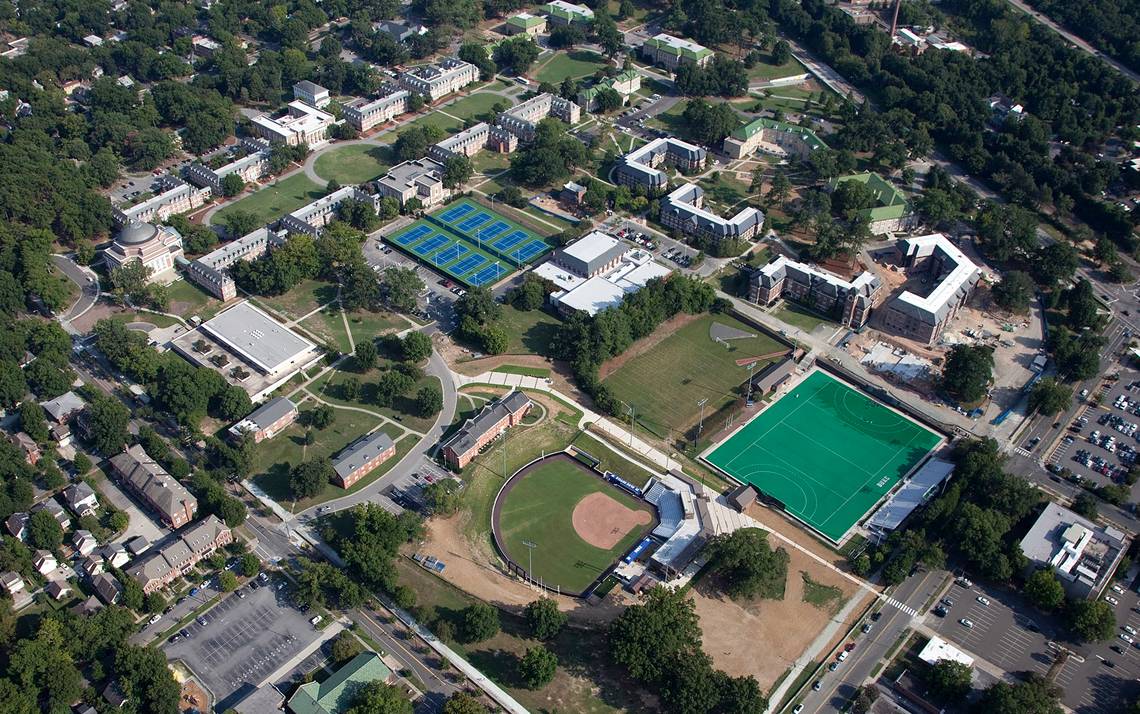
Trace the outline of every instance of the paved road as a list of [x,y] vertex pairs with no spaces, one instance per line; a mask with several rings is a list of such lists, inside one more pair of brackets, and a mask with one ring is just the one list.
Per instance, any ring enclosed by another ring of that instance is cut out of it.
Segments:
[[1122,64],[1093,46],[1085,40],[1069,31],[1049,17],[1039,12],[1021,0],[1007,0],[1011,5],[1028,14],[1037,22],[1046,26],[1064,38],[1068,43],[1093,56],[1098,58],[1134,82],[1140,82],[1140,76]]
[[834,673],[824,670],[820,677],[821,689],[817,691],[808,690],[802,701],[805,713],[839,711],[870,676],[873,669],[886,655],[904,631],[908,629],[925,604],[942,586],[949,574],[942,570],[917,573],[900,584],[891,594],[892,601],[903,604],[905,610],[889,602],[882,607],[880,619],[872,624],[872,632],[857,639],[857,646]]
[[353,621],[371,637],[417,679],[427,687],[424,701],[417,704],[417,714],[439,711],[447,697],[459,690],[455,684],[436,669],[427,665],[428,658],[435,655],[421,642],[409,635],[409,631],[392,616],[379,610],[362,608],[349,613]]
[[59,316],[62,326],[70,332],[75,331],[70,329],[70,323],[84,314],[96,304],[100,293],[100,286],[98,278],[94,271],[78,265],[68,256],[54,254],[50,257],[54,265],[70,280],[80,288],[80,294],[76,301],[66,312]]

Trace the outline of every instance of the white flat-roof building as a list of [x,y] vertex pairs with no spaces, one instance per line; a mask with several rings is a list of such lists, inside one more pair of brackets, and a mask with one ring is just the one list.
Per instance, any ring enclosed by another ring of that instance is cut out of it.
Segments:
[[974,663],[974,659],[942,638],[932,635],[927,644],[919,654],[920,659],[932,665],[942,661],[948,660],[956,662],[972,667]]
[[1123,532],[1112,526],[1100,526],[1053,502],[1049,502],[1021,542],[1021,550],[1033,568],[1051,568],[1071,596],[1082,598],[1094,598],[1099,596],[1128,547],[1128,538]]
[[414,67],[400,74],[399,83],[407,90],[416,92],[427,97],[432,101],[458,91],[479,79],[479,71],[476,66],[454,57],[449,57],[442,60],[437,64]]
[[294,99],[301,101],[313,107],[322,108],[326,106],[331,102],[331,98],[329,90],[319,85],[308,80],[301,80],[293,85],[293,91]]
[[451,190],[443,186],[444,166],[436,161],[426,158],[405,162],[391,168],[385,176],[377,180],[375,184],[381,196],[390,196],[396,198],[402,206],[409,200],[414,198],[420,200],[425,209],[443,203],[451,194]]
[[599,231],[592,231],[564,248],[555,252],[551,259],[552,262],[585,279],[592,278],[617,266],[623,256],[631,249],[618,239]]
[[534,139],[537,125],[544,118],[552,116],[572,125],[579,121],[581,109],[575,102],[549,93],[544,93],[529,99],[499,115],[497,122],[499,126],[517,136],[523,141],[530,141]]
[[654,261],[652,255],[640,249],[632,249],[618,240],[604,233],[593,231],[569,246],[556,252],[550,260],[536,267],[534,273],[558,286],[560,290],[550,295],[551,302],[565,313],[580,311],[593,315],[605,309],[620,304],[626,295],[641,289],[653,278],[666,278],[671,272],[668,268]]
[[616,183],[629,186],[642,186],[655,189],[664,188],[669,182],[669,175],[657,167],[664,165],[686,171],[703,168],[708,154],[702,147],[671,137],[662,137],[654,140],[625,155],[617,165]]
[[272,142],[283,143],[292,146],[303,144],[316,147],[327,140],[329,127],[336,123],[333,115],[300,101],[289,102],[286,112],[275,117],[266,114],[253,118],[252,123],[254,131],[260,136]]
[[661,200],[660,220],[663,225],[686,234],[703,236],[715,241],[730,240],[749,240],[757,234],[764,222],[764,214],[755,208],[746,207],[730,218],[723,218],[702,208],[704,191],[697,184],[688,183],[681,185]]
[[883,327],[887,330],[927,344],[933,344],[965,303],[981,276],[981,269],[942,233],[923,236],[907,238],[899,241],[898,248],[908,273],[926,271],[934,288],[927,294],[922,296],[907,289],[886,303],[883,312]]
[[371,99],[357,98],[345,104],[343,115],[345,120],[358,131],[365,132],[378,125],[391,120],[409,111],[410,91],[389,85],[385,85],[381,90],[381,95]]

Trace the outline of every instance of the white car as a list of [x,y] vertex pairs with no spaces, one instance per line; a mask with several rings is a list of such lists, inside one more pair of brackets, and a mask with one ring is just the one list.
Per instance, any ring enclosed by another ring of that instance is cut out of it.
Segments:
[[1123,588],[1119,585],[1117,584],[1113,584],[1112,589],[1115,593],[1123,595],[1125,592]]
[[1119,636],[1120,639],[1132,645],[1134,641],[1132,636],[1131,636],[1122,632]]
[[987,606],[990,604],[990,600],[984,596],[978,596],[975,600],[981,604]]
[[1104,599],[1105,601],[1114,606],[1118,606],[1120,601],[1116,598],[1111,596],[1105,596]]
[[309,621],[311,625],[316,626],[323,621],[323,617],[321,615],[317,615],[312,618]]
[[837,661],[841,662],[843,661],[848,657],[849,653],[846,651],[841,651],[837,657]]
[[960,625],[968,629],[972,629],[974,627],[974,623],[970,620],[966,618],[963,618],[958,621]]
[[1129,625],[1126,625],[1122,627],[1128,634],[1133,636],[1137,635],[1137,630],[1133,627]]
[[161,613],[157,613],[151,617],[148,622],[149,625],[153,625],[163,618]]

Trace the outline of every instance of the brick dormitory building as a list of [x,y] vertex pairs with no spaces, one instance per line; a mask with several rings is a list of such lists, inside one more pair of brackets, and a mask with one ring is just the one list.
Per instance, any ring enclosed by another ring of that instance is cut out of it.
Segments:
[[110,459],[111,470],[118,480],[137,496],[171,528],[179,528],[194,518],[198,507],[197,499],[180,483],[148,455],[141,445],[135,445]]
[[488,404],[474,417],[466,421],[460,429],[442,444],[442,453],[448,465],[456,469],[462,469],[479,453],[481,449],[511,427],[518,425],[533,404],[524,393],[516,390]]
[[137,561],[128,567],[126,574],[138,583],[146,595],[166,587],[177,578],[190,572],[197,563],[217,550],[233,541],[232,533],[225,523],[212,514],[179,532],[179,537],[148,557]]
[[341,488],[348,489],[367,474],[395,455],[396,449],[392,438],[380,430],[359,439],[343,450],[334,458],[332,463],[335,474],[332,480],[333,484]]

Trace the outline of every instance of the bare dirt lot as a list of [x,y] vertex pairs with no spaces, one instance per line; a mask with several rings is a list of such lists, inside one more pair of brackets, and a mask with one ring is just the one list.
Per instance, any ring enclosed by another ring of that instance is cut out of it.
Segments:
[[[823,629],[845,600],[861,591],[855,585],[797,550],[789,549],[788,576],[783,600],[758,600],[738,603],[702,584],[692,590],[702,630],[705,651],[712,657],[715,666],[734,676],[753,675],[764,690],[768,690],[795,661]],[[804,602],[805,584],[801,573],[807,573],[815,583],[840,589],[843,600],[831,602],[822,607]],[[783,545],[774,540],[772,546]]]
[[572,513],[571,520],[574,530],[581,538],[594,547],[605,550],[612,549],[632,530],[638,526],[649,523],[651,519],[648,512],[628,508],[607,494],[597,492],[586,495],[576,505]]

